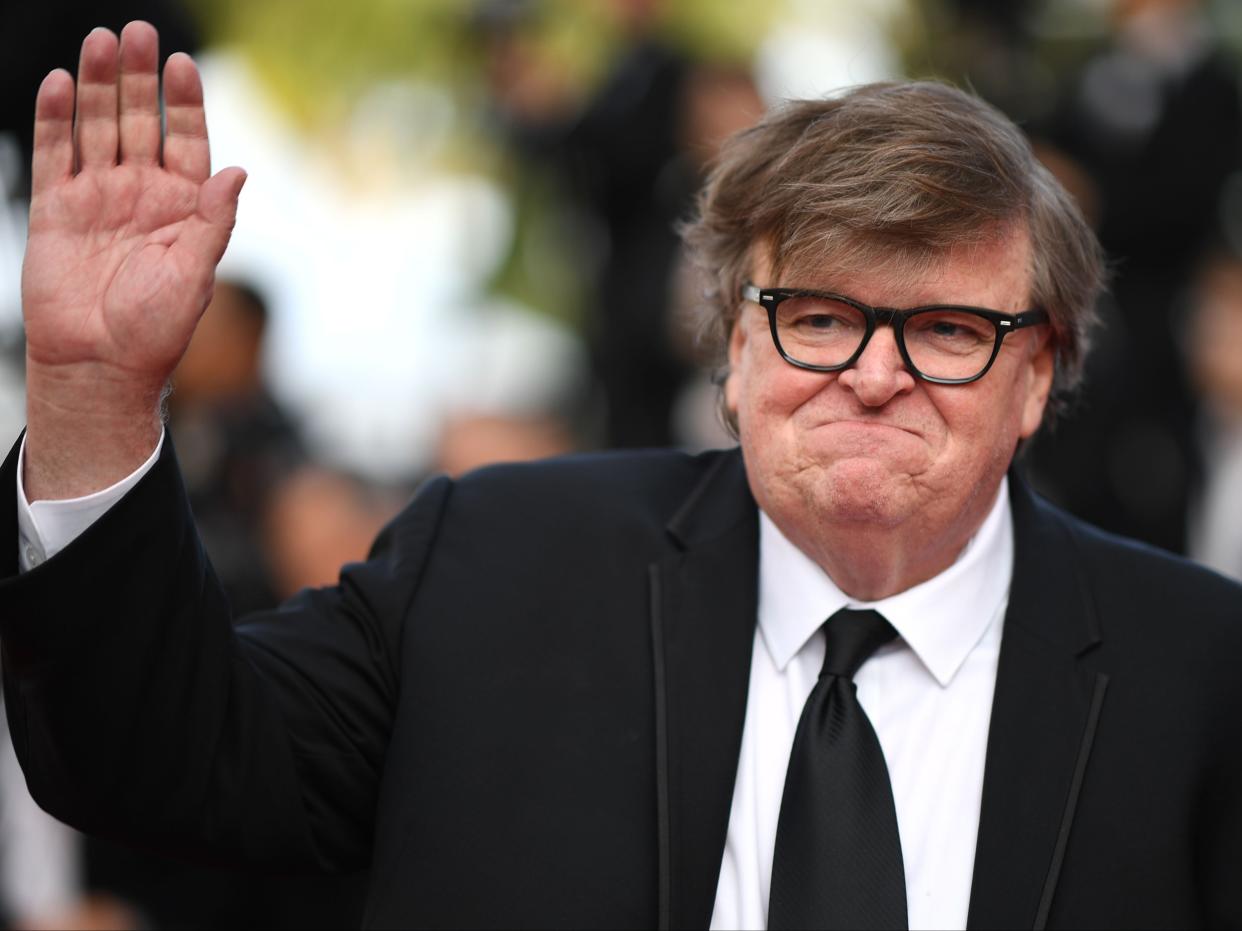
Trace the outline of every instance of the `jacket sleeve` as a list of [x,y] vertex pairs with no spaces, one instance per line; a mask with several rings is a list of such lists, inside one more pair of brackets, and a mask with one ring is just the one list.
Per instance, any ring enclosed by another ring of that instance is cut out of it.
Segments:
[[1187,723],[1206,732],[1204,776],[1198,795],[1197,829],[1198,839],[1194,874],[1201,888],[1204,902],[1203,926],[1211,928],[1242,928],[1242,754],[1242,681],[1237,672],[1238,659],[1242,656],[1242,617],[1235,612],[1220,625],[1227,633],[1222,639],[1209,638],[1204,652],[1215,654],[1199,668],[1221,670],[1216,676],[1196,676],[1195,687],[1203,699],[1206,721]]
[[[301,593],[275,611],[243,618],[236,624],[197,536],[170,441],[154,469],[113,508],[61,553],[29,573],[18,574],[15,494],[0,496],[0,641],[6,702],[14,743],[35,799],[50,813],[84,831],[211,860],[255,862],[284,867],[343,869],[364,865],[369,857],[375,807],[396,700],[402,623],[417,587],[451,488],[446,478],[431,482],[377,540],[367,562],[344,567],[336,587]],[[15,451],[0,470],[0,487],[15,487]]]

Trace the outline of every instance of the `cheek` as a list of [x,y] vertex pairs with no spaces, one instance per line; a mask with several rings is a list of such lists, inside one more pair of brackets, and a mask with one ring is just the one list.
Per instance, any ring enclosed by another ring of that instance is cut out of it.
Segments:
[[[1023,405],[1016,402],[1014,394],[993,395],[981,390],[968,393],[959,388],[957,394],[942,398],[942,403],[937,405],[948,427],[948,435],[955,449],[953,459],[963,464],[962,475],[981,469],[990,472],[1008,467],[1019,440],[1023,415]],[[953,386],[944,386],[943,391],[954,391]],[[965,466],[966,462],[978,463],[976,467]],[[982,387],[986,380],[976,383]]]
[[747,342],[744,352],[739,353],[726,386],[726,398],[739,416],[754,419],[788,418],[821,391],[833,376],[801,370],[783,361],[770,344],[762,345],[759,340],[752,339]]
[[737,408],[740,423],[748,423],[769,436],[783,428],[792,429],[798,425],[800,412],[823,391],[826,381],[825,375],[800,371],[782,363],[783,369],[748,370],[744,377],[734,380],[732,384],[737,401]]

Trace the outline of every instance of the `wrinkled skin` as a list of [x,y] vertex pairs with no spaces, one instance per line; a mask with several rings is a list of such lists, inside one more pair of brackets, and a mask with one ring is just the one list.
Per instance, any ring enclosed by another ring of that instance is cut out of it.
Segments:
[[[782,360],[773,345],[764,310],[750,302],[744,306],[730,341],[726,403],[736,416],[750,483],[756,500],[787,537],[819,563],[845,592],[860,600],[876,600],[923,582],[951,564],[987,515],[1018,444],[1038,430],[1053,378],[1053,354],[1046,325],[1023,329],[1007,337],[991,370],[981,380],[965,385],[937,385],[914,378],[903,364],[891,328],[880,326],[856,366],[832,375],[799,370]],[[789,273],[779,281],[772,280],[766,250],[756,249],[753,280],[761,287],[806,287],[836,291],[877,306],[902,307],[947,303],[986,307],[1015,314],[1030,308],[1030,245],[1024,229],[1010,229],[982,245],[953,252],[927,274],[899,275],[884,269],[835,274],[831,268]]]

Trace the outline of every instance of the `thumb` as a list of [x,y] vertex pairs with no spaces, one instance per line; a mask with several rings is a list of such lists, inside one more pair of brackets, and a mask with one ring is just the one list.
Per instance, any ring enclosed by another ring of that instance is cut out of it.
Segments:
[[196,213],[192,218],[183,237],[185,248],[206,263],[214,266],[222,257],[229,240],[236,218],[239,196],[248,176],[242,168],[231,167],[222,170],[203,183],[199,191]]

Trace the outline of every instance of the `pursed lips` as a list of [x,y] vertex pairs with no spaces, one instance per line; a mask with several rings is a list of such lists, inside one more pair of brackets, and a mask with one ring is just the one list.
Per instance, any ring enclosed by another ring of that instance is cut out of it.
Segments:
[[892,430],[922,438],[922,431],[906,426],[883,421],[850,419],[843,419],[829,420],[813,425],[811,429],[828,428],[841,428],[873,431],[878,430]]

